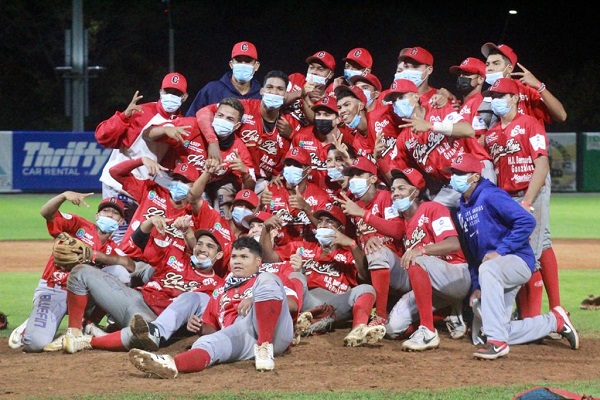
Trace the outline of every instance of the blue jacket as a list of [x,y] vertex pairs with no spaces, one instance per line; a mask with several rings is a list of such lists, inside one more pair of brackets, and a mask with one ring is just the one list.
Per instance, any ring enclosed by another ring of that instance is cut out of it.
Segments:
[[458,220],[462,229],[463,241],[467,246],[472,257],[469,261],[472,279],[472,290],[479,289],[478,276],[478,268],[487,253],[495,251],[501,255],[513,254],[518,256],[524,260],[533,272],[536,262],[533,250],[529,244],[529,239],[536,225],[536,219],[510,196],[507,192],[499,188],[488,180],[482,177],[467,203],[462,195],[458,213]]
[[250,90],[247,94],[243,95],[239,92],[231,82],[232,75],[232,71],[229,71],[220,78],[222,79],[209,82],[199,91],[186,113],[186,117],[195,116],[198,110],[210,104],[215,104],[228,97],[234,97],[240,99],[261,99],[260,90],[262,86],[259,80],[254,77],[252,77]]

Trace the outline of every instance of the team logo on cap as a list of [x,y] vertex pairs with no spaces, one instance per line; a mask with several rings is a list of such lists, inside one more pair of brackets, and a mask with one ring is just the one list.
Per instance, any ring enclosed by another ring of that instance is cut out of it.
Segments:
[[175,84],[175,85],[179,84],[180,79],[179,75],[173,75],[171,78],[171,83]]
[[394,81],[391,86],[391,89],[394,90],[397,88],[397,85],[396,81]]
[[409,54],[413,56],[418,54],[418,48],[414,47],[410,50]]
[[469,61],[468,57],[467,59],[463,60],[461,64],[460,65],[460,66],[464,66],[468,65]]
[[320,58],[324,58],[325,56],[325,52],[321,51],[322,52],[317,53],[317,57]]
[[249,47],[247,43],[242,43],[240,47],[241,51],[246,52],[247,52]]
[[180,164],[180,165],[179,169],[183,172],[187,171],[188,167],[188,165],[186,164]]
[[500,85],[500,79],[497,79],[492,86],[492,89],[495,89],[499,87]]
[[245,190],[242,194],[243,199],[244,198],[248,198],[250,197],[250,193],[249,190]]
[[299,150],[297,149],[299,148],[293,148],[291,154],[295,156],[298,155]]
[[358,157],[357,159],[356,157],[353,161],[353,165],[357,165],[359,161]]
[[353,55],[355,56],[353,57],[359,58],[362,54],[362,50],[358,49],[360,50],[356,50]]
[[322,98],[321,102],[323,105],[327,105],[329,102],[329,98],[330,97],[326,96]]
[[455,159],[455,164],[459,165],[461,164],[463,160],[463,156],[461,155],[459,156]]

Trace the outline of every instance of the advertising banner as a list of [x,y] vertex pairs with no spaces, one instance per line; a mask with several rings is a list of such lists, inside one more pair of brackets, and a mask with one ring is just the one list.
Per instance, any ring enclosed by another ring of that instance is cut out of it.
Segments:
[[552,192],[573,192],[577,191],[577,135],[573,132],[568,132],[564,133],[547,133],[550,144],[549,157],[550,170],[552,181]]

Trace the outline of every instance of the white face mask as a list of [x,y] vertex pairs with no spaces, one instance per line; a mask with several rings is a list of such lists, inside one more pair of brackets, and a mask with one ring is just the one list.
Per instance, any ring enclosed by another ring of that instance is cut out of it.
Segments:
[[318,228],[317,227],[315,236],[318,241],[322,246],[326,247],[330,245],[333,240],[336,231],[330,228]]
[[304,176],[303,171],[303,169],[298,167],[292,166],[285,166],[283,170],[283,175],[286,182],[293,186],[295,186],[299,184],[302,180]]
[[215,131],[216,135],[220,137],[226,137],[230,135],[233,131],[235,125],[231,122],[227,120],[220,118],[214,118],[213,123],[212,121],[212,126]]
[[232,217],[234,220],[238,225],[242,225],[242,222],[245,217],[254,213],[250,210],[244,207],[237,206],[233,208],[232,213]]
[[306,81],[309,82],[311,79],[312,78],[313,83],[316,85],[325,85],[327,80],[325,79],[327,78],[319,76],[317,75],[308,73],[306,77]]
[[404,79],[405,79],[412,81],[418,88],[420,86],[423,81],[422,74],[423,76],[423,72],[418,70],[404,70],[399,74],[399,78]]
[[264,93],[262,96],[262,101],[265,106],[269,109],[280,109],[284,102],[284,96],[281,96],[276,94],[268,93]]
[[503,77],[503,71],[499,71],[501,72],[487,73],[486,74],[485,81],[490,85],[492,85],[499,79]]
[[160,93],[161,104],[165,111],[172,113],[176,112],[181,106],[182,102],[182,97],[167,93]]
[[364,178],[353,178],[349,180],[349,188],[350,192],[359,198],[362,198],[366,193],[370,186],[369,182],[368,184],[368,179]]

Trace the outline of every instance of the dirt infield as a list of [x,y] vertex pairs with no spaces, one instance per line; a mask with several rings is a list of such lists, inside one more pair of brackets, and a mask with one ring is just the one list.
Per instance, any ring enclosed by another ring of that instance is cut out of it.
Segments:
[[[314,390],[336,391],[345,390],[391,389],[395,390],[455,387],[477,385],[533,384],[548,381],[592,380],[600,378],[600,340],[583,338],[580,351],[571,351],[566,341],[544,340],[543,344],[512,346],[508,357],[491,362],[473,360],[474,348],[467,339],[455,341],[449,338],[447,332],[441,332],[441,349],[420,353],[401,352],[401,341],[385,341],[375,348],[345,348],[342,343],[347,330],[337,330],[330,334],[303,339],[302,343],[283,356],[276,358],[276,370],[271,373],[257,373],[252,360],[213,367],[200,373],[183,375],[172,381],[147,379],[129,363],[127,354],[92,350],[70,355],[60,353],[28,354],[9,348],[6,340],[0,341],[0,397],[14,398],[62,396],[72,397],[85,395],[151,392],[179,396],[187,396],[225,391],[241,392],[271,390],[299,391]],[[0,271],[42,271],[51,247],[51,241],[32,242],[0,242],[0,251],[3,261]],[[554,240],[554,246],[561,268],[598,268],[600,264],[600,240]],[[192,344],[195,338],[185,338],[161,350],[164,354],[176,354]]]

